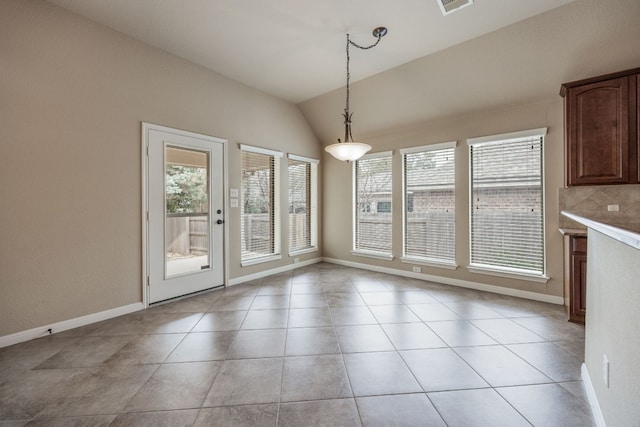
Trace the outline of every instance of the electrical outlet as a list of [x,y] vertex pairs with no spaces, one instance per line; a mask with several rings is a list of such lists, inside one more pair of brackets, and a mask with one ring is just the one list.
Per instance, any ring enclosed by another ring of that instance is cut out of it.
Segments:
[[421,267],[415,266],[413,268],[413,272],[416,273],[421,273]]
[[610,364],[608,359],[606,355],[603,355],[602,372],[604,383],[607,388],[609,388],[609,378]]
[[607,210],[610,212],[618,212],[619,210],[619,205],[617,204],[609,204],[611,205],[607,205]]
[[297,263],[299,263],[300,260],[297,256],[296,259],[295,257],[293,261],[295,265],[296,262]]

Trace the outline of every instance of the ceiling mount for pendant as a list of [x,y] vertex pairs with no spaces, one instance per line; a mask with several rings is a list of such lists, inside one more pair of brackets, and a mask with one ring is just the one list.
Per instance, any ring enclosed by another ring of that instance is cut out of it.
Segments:
[[327,146],[325,150],[337,159],[344,161],[351,161],[356,160],[363,156],[367,151],[371,150],[371,146],[367,144],[353,141],[351,130],[351,120],[352,114],[350,111],[350,59],[349,50],[350,46],[354,46],[360,49],[366,50],[375,47],[388,32],[387,27],[378,27],[373,30],[372,34],[377,40],[372,44],[368,46],[362,46],[357,44],[350,40],[349,34],[347,34],[346,55],[346,105],[343,113],[345,129],[344,142],[338,139],[338,143]]
[[386,27],[378,27],[374,29],[372,33],[374,37],[378,38],[379,37],[384,37],[387,33],[388,31]]

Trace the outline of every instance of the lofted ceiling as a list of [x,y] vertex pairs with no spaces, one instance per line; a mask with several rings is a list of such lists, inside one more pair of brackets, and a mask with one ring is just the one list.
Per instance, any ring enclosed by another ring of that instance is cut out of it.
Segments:
[[296,104],[345,86],[345,54],[346,32],[357,43],[364,45],[375,41],[371,33],[374,27],[386,26],[390,31],[377,48],[370,51],[352,50],[351,77],[353,82],[371,76],[566,4],[575,0],[477,0],[471,5],[443,17],[437,0],[319,0],[48,0],[49,2],[250,86]]

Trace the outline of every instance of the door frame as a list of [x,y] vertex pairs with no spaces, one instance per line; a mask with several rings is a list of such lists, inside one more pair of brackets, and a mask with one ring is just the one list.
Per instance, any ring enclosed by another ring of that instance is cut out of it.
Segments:
[[228,195],[228,140],[226,139],[168,127],[146,122],[141,122],[141,168],[142,172],[141,176],[142,202],[141,218],[142,232],[142,276],[141,280],[142,294],[142,302],[145,308],[149,307],[149,271],[150,267],[149,242],[149,132],[153,130],[176,134],[188,137],[193,137],[207,140],[217,143],[222,143],[223,147],[223,171],[222,175],[223,185],[223,211],[224,215],[223,248],[223,286],[227,288],[229,280],[229,231],[227,193]]

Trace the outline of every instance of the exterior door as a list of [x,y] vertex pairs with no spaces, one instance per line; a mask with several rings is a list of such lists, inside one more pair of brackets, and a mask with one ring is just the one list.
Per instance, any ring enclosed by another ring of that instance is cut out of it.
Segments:
[[147,241],[148,302],[153,303],[224,285],[224,240],[223,211],[224,173],[223,169],[224,141],[211,137],[158,127],[146,126],[148,148],[147,185],[148,208]]

